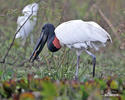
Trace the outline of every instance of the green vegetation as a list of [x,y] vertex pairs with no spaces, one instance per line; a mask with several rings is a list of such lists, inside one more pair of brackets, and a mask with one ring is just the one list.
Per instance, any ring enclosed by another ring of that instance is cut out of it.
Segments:
[[[27,78],[28,79],[21,79],[16,81],[16,78],[12,79],[11,80],[2,82],[2,86],[0,89],[0,95],[5,98],[5,97],[10,99],[9,100],[48,100],[103,100],[103,98],[110,98],[107,100],[124,100],[125,98],[125,84],[123,84],[122,80],[117,80],[112,78],[114,77],[108,77],[104,79],[98,79],[96,78],[92,80],[87,80],[83,82],[76,81],[74,80],[64,80],[58,81],[60,80],[52,80],[48,77],[45,77],[41,79],[39,78],[33,78],[35,77],[31,74],[29,74]],[[113,96],[114,94],[114,98]]]
[[[0,95],[5,98],[9,95],[4,87],[8,87],[12,94],[14,93],[19,94],[18,88],[24,89],[27,94],[21,92],[21,100],[25,100],[25,96],[31,97],[33,100],[34,96],[30,90],[34,91],[40,91],[40,95],[46,100],[55,100],[54,98],[56,97],[62,100],[72,100],[72,98],[79,100],[86,100],[85,98],[91,97],[87,100],[100,100],[103,98],[101,90],[107,89],[107,84],[106,82],[111,79],[107,79],[108,76],[113,77],[110,88],[113,89],[118,90],[125,85],[121,85],[125,82],[125,60],[124,62],[125,54],[125,25],[124,21],[125,17],[125,0],[95,0],[95,3],[91,0],[44,0],[39,3],[38,19],[37,24],[35,28],[32,32],[34,36],[34,45],[31,46],[29,37],[25,45],[26,46],[21,46],[21,39],[16,39],[6,59],[6,63],[0,63]],[[88,80],[92,78],[92,64],[91,57],[87,55],[84,51],[81,56],[80,62],[79,75],[79,82],[65,81],[64,85],[59,81],[59,86],[57,89],[57,81],[42,82],[41,84],[37,83],[33,83],[33,87],[28,85],[27,75],[30,73],[34,74],[34,77],[40,78],[42,81],[44,77],[48,77],[53,80],[65,80],[63,79],[69,80],[73,80],[74,75],[75,71],[76,61],[76,56],[75,51],[71,51],[71,50],[67,48],[63,48],[59,51],[55,53],[49,52],[46,46],[40,55],[40,61],[36,61],[32,63],[26,61],[30,56],[32,52],[35,44],[37,40],[40,35],[41,29],[44,24],[49,22],[56,26],[65,21],[71,20],[73,19],[80,19],[88,21],[91,20],[95,21],[98,23],[109,32],[113,40],[112,44],[109,43],[105,48],[101,48],[101,50],[97,52],[95,51],[91,51],[97,56],[96,73],[96,79],[92,80],[96,83],[94,84],[99,84],[99,89],[98,87],[94,88],[86,89],[84,85],[80,82],[91,84],[90,87],[94,85]],[[12,41],[15,32],[17,27],[16,21],[18,16],[21,15],[21,11],[23,7],[30,3],[36,0],[10,0],[4,1],[6,0],[0,0],[0,60],[1,61],[6,53],[8,48]],[[96,4],[98,7],[108,19],[112,25],[109,26],[108,24],[96,8],[94,8],[93,4]],[[123,88],[119,93],[122,98],[125,91]],[[46,90],[40,90],[39,89],[40,86]],[[92,99],[92,95],[99,98]],[[19,84],[17,84],[17,80],[20,80]],[[77,84],[74,89],[73,84]],[[114,31],[110,28],[113,27]],[[11,88],[9,87],[14,84]],[[13,81],[8,81],[10,79]],[[117,98],[113,100],[118,100]],[[106,78],[106,80],[102,80]],[[62,93],[60,93],[62,89]]]

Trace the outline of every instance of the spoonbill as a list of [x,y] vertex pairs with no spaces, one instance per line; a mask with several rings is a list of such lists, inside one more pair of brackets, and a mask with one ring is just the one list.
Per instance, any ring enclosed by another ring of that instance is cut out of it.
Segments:
[[[19,16],[17,20],[17,31],[23,24],[23,26],[20,30],[16,35],[16,38],[20,38],[21,37],[23,41],[22,42],[23,46],[25,44],[26,40],[26,39],[28,36],[33,30],[36,24],[37,19],[36,15],[37,17],[38,5],[37,3],[33,3],[31,4],[30,4],[23,8],[25,9],[22,10],[22,14],[23,12],[24,16]],[[31,39],[31,44],[33,44],[33,35],[32,33],[30,37]],[[28,18],[31,14],[31,16],[28,20]],[[27,19],[27,21],[24,25],[24,23]]]
[[48,49],[52,52],[55,52],[59,50],[62,46],[66,46],[72,49],[74,49],[76,50],[77,60],[75,76],[75,80],[76,79],[78,78],[78,74],[79,64],[80,54],[84,51],[89,55],[92,57],[93,69],[93,78],[95,75],[95,70],[96,60],[96,56],[87,49],[92,48],[96,50],[99,50],[100,47],[105,47],[107,40],[110,40],[112,42],[111,36],[99,25],[96,23],[92,21],[88,21],[88,22],[80,20],[70,20],[72,21],[68,21],[61,24],[55,28],[54,25],[50,24],[45,24],[42,28],[42,30],[40,38],[39,38],[32,54],[30,58],[30,62],[31,60],[32,62],[37,58],[39,54],[42,50],[46,42],[47,42]]

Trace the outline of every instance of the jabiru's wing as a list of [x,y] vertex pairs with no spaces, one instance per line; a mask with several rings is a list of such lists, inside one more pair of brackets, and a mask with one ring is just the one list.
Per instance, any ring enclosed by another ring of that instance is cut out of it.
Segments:
[[[88,46],[92,47],[94,47],[94,45],[97,45],[95,44],[93,43],[93,46],[91,44],[92,42],[99,42],[103,44],[103,47],[105,42],[106,44],[107,39],[110,39],[112,42],[110,35],[100,26],[96,23],[94,22],[85,22],[81,20],[70,20],[72,21],[65,22],[61,24],[58,26],[57,27],[55,30],[56,37],[58,38],[61,43],[66,45],[70,45],[74,46],[76,43],[77,47],[74,48],[81,48],[81,46],[86,47],[85,42],[89,44],[88,45]],[[97,48],[95,46],[95,50],[96,49],[98,49],[98,47]],[[99,46],[101,44],[98,45]]]

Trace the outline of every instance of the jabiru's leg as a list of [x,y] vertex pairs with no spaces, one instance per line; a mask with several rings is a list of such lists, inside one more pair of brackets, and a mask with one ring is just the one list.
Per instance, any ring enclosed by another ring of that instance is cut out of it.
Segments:
[[80,55],[77,55],[77,62],[75,75],[75,80],[79,79],[78,78],[79,65]]
[[79,79],[78,78],[79,66],[80,56],[83,50],[76,50],[77,60],[76,69],[75,76],[75,80]]
[[89,51],[87,50],[85,50],[87,54],[88,54],[92,57],[93,69],[93,78],[95,75],[95,70],[96,60],[96,56]]

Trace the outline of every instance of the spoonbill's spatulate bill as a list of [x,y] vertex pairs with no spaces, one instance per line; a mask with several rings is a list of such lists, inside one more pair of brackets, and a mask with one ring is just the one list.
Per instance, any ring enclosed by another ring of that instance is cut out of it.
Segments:
[[37,42],[37,43],[31,56],[30,59],[32,62],[37,58],[39,54],[42,50],[46,42],[47,42],[48,49],[52,52],[55,52],[59,50],[62,46],[66,46],[72,49],[74,49],[76,50],[77,58],[77,62],[75,76],[76,80],[78,78],[78,74],[79,62],[81,52],[84,51],[92,57],[93,69],[93,77],[95,76],[95,72],[96,56],[89,51],[88,52],[88,48],[93,48],[91,49],[99,50],[100,47],[104,47],[108,39],[109,40],[112,42],[112,40],[110,36],[101,26],[96,23],[91,21],[87,22],[80,20],[70,20],[72,21],[65,22],[61,24],[55,28],[54,25],[50,24],[45,24],[42,29],[41,35]]
[[[23,40],[23,42],[21,43],[25,44],[26,39],[28,36],[33,30],[36,24],[37,19],[36,15],[37,17],[38,5],[37,3],[33,3],[31,4],[30,4],[23,8],[25,9],[22,10],[22,14],[23,12],[24,16],[19,16],[17,20],[17,26],[18,24],[17,29],[18,30],[23,24],[23,26],[18,33],[17,32],[16,38],[20,38],[20,36]],[[33,36],[31,33],[31,44],[33,44]],[[28,20],[28,18],[32,13],[32,15]],[[24,23],[27,19],[27,21],[24,25]]]

